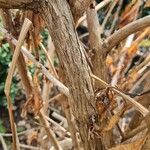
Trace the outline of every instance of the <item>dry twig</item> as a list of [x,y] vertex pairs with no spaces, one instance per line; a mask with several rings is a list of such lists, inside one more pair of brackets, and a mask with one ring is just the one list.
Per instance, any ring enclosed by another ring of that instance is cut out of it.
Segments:
[[13,110],[12,106],[13,107],[11,102],[11,98],[9,94],[10,92],[10,88],[12,80],[13,75],[15,68],[15,64],[16,66],[17,61],[20,51],[21,46],[22,46],[26,35],[31,25],[31,21],[30,21],[27,19],[26,18],[22,27],[18,42],[16,46],[15,52],[13,56],[12,62],[10,67],[6,81],[5,88],[5,94],[7,98],[8,108],[10,120],[12,133],[13,133],[13,149],[17,150],[18,145],[17,144],[17,140],[15,135],[16,135],[15,125],[14,124]]
[[109,51],[120,42],[125,39],[125,38],[131,34],[136,32],[149,26],[150,24],[150,16],[146,16],[146,17],[139,19],[131,23],[130,23],[117,31],[109,37],[104,41],[104,46],[105,44],[107,48],[107,52],[111,52]]
[[[112,1],[113,0],[105,0],[103,1],[97,5],[95,9],[96,9],[96,11],[100,10],[101,9],[106,6],[106,5]],[[82,16],[78,21],[78,22],[76,26],[77,27],[86,19],[86,15]]]
[[[34,63],[37,67],[38,68],[40,68],[42,72],[47,78],[49,80],[58,88],[58,90],[68,97],[70,97],[69,90],[66,86],[59,81],[51,75],[47,69],[40,63],[36,60],[32,54],[24,47],[22,45],[21,51],[26,57]],[[0,31],[4,33],[8,39],[9,40],[15,45],[17,44],[17,40],[16,39],[12,37],[13,36],[9,34],[6,29],[0,27]]]
[[7,146],[3,137],[3,136],[0,135],[0,139],[3,149],[4,150],[8,150]]

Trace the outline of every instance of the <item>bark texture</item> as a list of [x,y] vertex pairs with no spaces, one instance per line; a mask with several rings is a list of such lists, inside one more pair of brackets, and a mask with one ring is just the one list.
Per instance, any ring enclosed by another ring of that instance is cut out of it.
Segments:
[[113,34],[104,41],[103,46],[104,47],[106,47],[108,53],[109,52],[110,52],[112,48],[118,44],[120,42],[126,38],[131,34],[141,30],[149,26],[150,26],[150,16],[147,16],[145,17],[132,22],[129,24],[120,29]]
[[0,8],[13,9],[13,8],[22,9],[33,9],[39,6],[38,3],[40,2],[37,0],[0,0]]
[[[97,12],[94,7],[94,3],[87,11],[87,20],[89,32],[89,39],[90,47],[92,50],[94,54],[93,59],[92,57],[93,66],[93,70],[94,74],[102,79],[102,80],[107,81],[108,78],[106,77],[108,76],[105,62],[106,58],[106,51],[102,46],[102,41],[101,37],[102,29],[101,31],[98,19]],[[99,82],[96,82],[95,84],[95,88],[101,88]]]
[[94,96],[90,74],[89,66],[88,66],[83,50],[80,45],[76,32],[74,24],[69,5],[66,1],[58,0],[50,0],[43,4],[42,3],[41,8],[40,10],[46,22],[51,36],[55,45],[57,54],[59,58],[63,71],[64,71],[66,83],[70,91],[71,95],[71,107],[77,123],[79,130],[82,142],[85,150],[90,150],[94,149],[95,145],[95,140],[90,138],[89,140],[88,136],[89,138],[89,131],[90,123],[89,123],[91,115],[95,115],[95,111],[92,105],[94,106]]
[[[94,2],[87,11],[87,20],[89,32],[89,38],[90,48],[93,50],[94,54],[92,61],[93,63],[93,70],[94,74],[101,78],[102,79],[107,82],[108,76],[108,74],[105,61],[106,59],[106,50],[101,47],[102,43],[101,35],[102,31],[100,27],[98,19],[97,12],[95,9]],[[101,138],[103,145],[108,148],[112,147],[113,143],[113,138],[111,129],[109,132],[105,132]],[[95,89],[100,88],[104,88],[98,83],[100,82],[95,82]],[[108,119],[104,119],[103,122],[100,122],[99,125],[100,127],[102,123],[103,124],[104,124],[104,128]]]
[[68,0],[68,1],[70,5],[73,16],[75,22],[75,24],[78,20],[83,14],[94,0]]

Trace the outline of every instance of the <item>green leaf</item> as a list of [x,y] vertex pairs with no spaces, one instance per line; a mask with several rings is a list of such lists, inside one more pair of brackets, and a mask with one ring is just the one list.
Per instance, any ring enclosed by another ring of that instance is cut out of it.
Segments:
[[0,122],[0,133],[6,133],[6,129],[3,125],[3,121],[1,119]]

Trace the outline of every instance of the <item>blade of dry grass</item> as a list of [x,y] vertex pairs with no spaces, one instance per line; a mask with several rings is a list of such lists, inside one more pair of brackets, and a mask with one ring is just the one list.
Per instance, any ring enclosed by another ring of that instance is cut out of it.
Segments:
[[[26,95],[27,96],[28,94],[29,96],[32,90],[32,88],[30,82],[28,78],[27,71],[27,69],[24,57],[23,57],[22,53],[20,53],[18,58],[17,65],[18,72],[20,76],[22,84],[24,88]],[[11,14],[11,10],[5,9],[1,9],[0,12],[2,14],[0,14],[2,18],[2,22],[4,27],[5,28],[15,37],[18,39],[18,36],[20,35],[18,35],[16,27],[13,21],[13,18]],[[12,43],[8,41],[10,48],[10,49],[14,54],[15,48],[15,47]]]

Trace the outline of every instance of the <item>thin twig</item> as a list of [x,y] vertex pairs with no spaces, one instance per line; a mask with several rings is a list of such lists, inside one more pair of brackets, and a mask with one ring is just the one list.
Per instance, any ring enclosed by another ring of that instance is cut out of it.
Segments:
[[46,116],[45,117],[49,122],[58,127],[58,128],[69,136],[70,136],[70,133],[64,128],[56,122],[50,118]]
[[58,100],[61,104],[61,99],[60,101],[62,94],[57,94],[57,95],[53,97],[48,100],[49,102],[50,103],[55,100]]
[[39,148],[36,147],[23,144],[20,144],[20,147],[27,149],[34,150],[41,150],[43,149]]
[[56,139],[56,138],[53,132],[49,127],[49,125],[47,121],[44,116],[43,112],[41,110],[39,114],[40,121],[44,127],[46,131],[48,136],[56,150],[62,150],[61,146],[60,145]]
[[[40,68],[42,73],[56,86],[60,92],[61,92],[68,97],[70,97],[69,89],[62,83],[51,75],[47,69],[40,63],[36,60],[32,54],[24,47],[22,45],[21,52],[30,60],[39,68]],[[0,26],[0,31],[4,33],[8,39],[9,40],[15,45],[17,44],[17,40],[13,37],[12,36],[12,35],[7,32],[7,30],[1,27]]]
[[118,0],[117,0],[113,1],[113,2],[107,14],[104,19],[104,20],[102,24],[102,29],[104,32],[105,26],[109,18],[110,17],[112,12],[114,8],[118,2]]
[[111,34],[114,30],[115,26],[118,21],[120,12],[122,7],[123,0],[120,0],[119,3],[119,5],[114,16],[114,18],[110,29],[109,32],[108,36],[111,35]]
[[150,16],[145,16],[147,17],[144,17],[135,21],[134,21],[131,23],[130,23],[117,31],[109,37],[104,41],[104,44],[107,48],[107,52],[111,52],[109,51],[120,42],[125,39],[125,38],[131,34],[143,29],[149,26],[150,26]]
[[17,140],[15,135],[16,135],[15,125],[14,124],[13,110],[12,106],[13,107],[11,102],[11,98],[9,94],[10,92],[10,88],[12,80],[13,75],[15,68],[15,66],[17,62],[19,55],[21,47],[22,46],[26,36],[27,32],[28,32],[31,25],[32,24],[30,20],[26,19],[24,21],[23,27],[22,25],[21,34],[20,32],[18,43],[16,44],[16,48],[14,53],[11,65],[9,70],[8,75],[6,79],[5,90],[5,94],[7,98],[8,109],[9,113],[11,128],[13,135],[13,149],[17,150],[18,145],[17,144]]
[[[20,136],[27,133],[35,130],[36,129],[38,129],[38,127],[30,129],[17,133],[18,136]],[[0,133],[0,136],[9,137],[13,135],[12,133]]]
[[135,34],[132,34],[128,36],[126,40],[125,44],[121,52],[121,54],[123,55],[119,56],[119,61],[117,65],[117,69],[113,77],[112,76],[111,84],[112,86],[116,86],[120,77],[120,76],[123,66],[126,56],[126,52],[128,48],[132,45],[132,42],[135,36]]
[[0,135],[0,139],[3,149],[4,150],[8,150],[7,146],[3,137]]
[[125,135],[124,134],[124,138],[123,141],[128,140],[130,138],[131,138],[137,134],[141,132],[148,127],[147,126],[145,123],[142,123],[142,124],[133,130],[129,132]]
[[[106,6],[106,5],[112,1],[113,0],[105,0],[103,1],[97,5],[95,9],[96,9],[96,11],[100,10],[101,9]],[[77,27],[86,19],[86,15],[82,16],[78,21],[78,22],[76,26]]]
[[46,49],[42,43],[40,43],[40,45],[44,52],[46,56],[49,63],[50,68],[57,79],[59,79],[58,75],[56,71],[52,61]]
[[148,65],[150,61],[150,54],[148,54],[148,55],[143,62],[136,66],[132,72],[131,70],[131,74],[133,72],[138,72],[142,67],[147,66],[148,66]]

